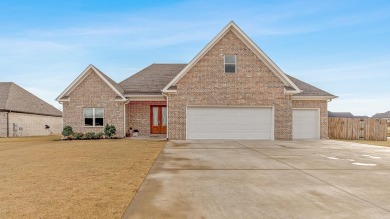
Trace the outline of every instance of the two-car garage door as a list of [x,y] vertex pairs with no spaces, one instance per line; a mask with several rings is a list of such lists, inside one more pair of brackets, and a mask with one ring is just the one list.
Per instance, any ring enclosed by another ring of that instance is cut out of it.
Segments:
[[[274,139],[274,124],[273,107],[200,107],[188,106],[186,120],[187,139],[249,139],[272,140]],[[293,109],[292,115],[293,131],[292,135],[293,139],[320,139],[320,134],[319,109]]]
[[270,107],[193,107],[187,106],[187,113],[186,121],[187,127],[187,139],[260,139],[269,140],[273,139],[273,109]]

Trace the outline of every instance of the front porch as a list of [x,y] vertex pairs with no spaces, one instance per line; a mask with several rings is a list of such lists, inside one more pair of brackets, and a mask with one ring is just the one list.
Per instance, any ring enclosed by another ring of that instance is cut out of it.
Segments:
[[[139,139],[166,139],[167,127],[167,105],[166,101],[130,101],[125,105],[126,111],[126,137],[129,137]],[[138,136],[134,136],[134,132],[138,131]]]

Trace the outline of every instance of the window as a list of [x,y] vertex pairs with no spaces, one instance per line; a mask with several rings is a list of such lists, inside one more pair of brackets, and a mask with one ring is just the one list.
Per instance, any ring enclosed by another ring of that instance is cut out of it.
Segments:
[[236,73],[236,55],[225,55],[224,57],[225,73]]
[[85,108],[83,109],[84,119],[84,125],[87,126],[98,127],[103,126],[104,122],[104,108]]

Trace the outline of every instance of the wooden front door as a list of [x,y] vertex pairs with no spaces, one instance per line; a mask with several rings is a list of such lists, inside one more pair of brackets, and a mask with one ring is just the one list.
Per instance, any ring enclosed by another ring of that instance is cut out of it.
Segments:
[[151,106],[151,117],[150,115],[151,121],[151,134],[166,134],[167,124],[167,107],[165,106]]

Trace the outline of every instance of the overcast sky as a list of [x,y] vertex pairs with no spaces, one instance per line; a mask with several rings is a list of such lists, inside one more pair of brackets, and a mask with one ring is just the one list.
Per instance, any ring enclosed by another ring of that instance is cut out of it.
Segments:
[[93,64],[117,82],[121,81],[152,63],[188,63],[231,19],[285,72],[340,97],[329,103],[329,111],[349,111],[356,115],[369,115],[390,110],[390,1],[360,1],[356,0],[330,1],[199,1],[101,1],[97,0],[31,1],[14,0],[0,2],[0,81],[12,81],[58,108],[60,105],[54,100],[89,64]]

